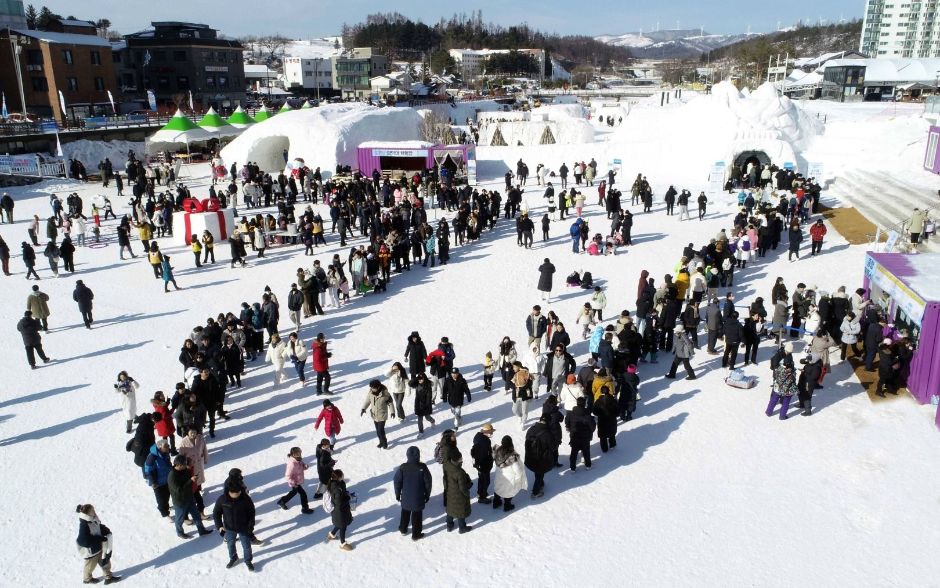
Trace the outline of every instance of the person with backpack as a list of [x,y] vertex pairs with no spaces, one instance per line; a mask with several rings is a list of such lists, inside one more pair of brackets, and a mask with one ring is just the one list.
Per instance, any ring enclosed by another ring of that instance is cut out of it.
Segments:
[[548,418],[544,415],[526,432],[525,443],[525,455],[524,462],[526,467],[536,476],[532,489],[532,497],[537,498],[543,496],[545,474],[553,469],[555,462],[555,442],[548,423]]
[[423,528],[423,510],[431,495],[432,489],[432,476],[426,465],[420,461],[420,451],[418,447],[412,446],[406,450],[406,462],[397,469],[394,478],[394,488],[396,500],[401,503],[401,515],[399,525],[399,531],[403,536],[407,535],[410,521],[412,541],[417,541],[424,537]]
[[494,427],[488,423],[483,425],[480,431],[474,436],[471,452],[471,456],[473,459],[473,467],[477,470],[478,476],[477,490],[478,502],[484,504],[488,504],[492,501],[488,496],[488,490],[490,483],[491,471],[493,467],[493,454],[491,438],[494,432]]
[[285,478],[291,491],[277,501],[277,505],[284,510],[288,510],[287,504],[295,495],[299,494],[302,508],[301,511],[304,514],[310,514],[314,511],[309,508],[307,495],[303,487],[304,481],[304,472],[309,468],[308,464],[303,461],[302,450],[298,447],[292,447],[287,458],[285,473]]
[[353,519],[351,511],[351,496],[347,489],[342,470],[337,469],[332,472],[330,481],[327,490],[328,494],[324,494],[324,505],[329,504],[328,511],[331,515],[332,529],[327,536],[327,542],[340,538],[340,550],[349,551],[353,550],[353,545],[346,541],[347,529]]
[[581,453],[587,470],[591,468],[590,446],[596,426],[595,419],[586,409],[586,399],[582,397],[577,399],[575,408],[568,412],[565,419],[565,425],[569,435],[569,444],[571,448],[569,463],[571,472],[575,472],[578,454]]
[[370,415],[374,423],[377,437],[379,441],[378,448],[383,449],[388,449],[387,438],[385,432],[385,424],[388,418],[390,408],[394,402],[386,387],[377,380],[372,380],[369,384],[369,391],[361,409],[360,415],[364,416],[368,408]]

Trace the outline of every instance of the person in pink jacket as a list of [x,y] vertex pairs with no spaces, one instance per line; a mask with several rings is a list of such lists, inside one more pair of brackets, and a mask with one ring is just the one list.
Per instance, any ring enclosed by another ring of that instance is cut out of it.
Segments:
[[324,428],[324,432],[329,438],[331,450],[335,444],[336,437],[340,432],[341,426],[344,422],[343,417],[339,409],[330,400],[324,400],[322,408],[315,423],[315,429],[318,431],[321,421],[325,423]]
[[277,504],[284,510],[288,510],[287,502],[291,500],[295,495],[299,494],[302,508],[301,512],[304,514],[309,514],[313,512],[309,507],[307,495],[303,487],[304,481],[304,472],[309,466],[303,461],[302,452],[299,447],[292,447],[287,459],[285,471],[285,479],[291,489],[290,492],[278,500]]

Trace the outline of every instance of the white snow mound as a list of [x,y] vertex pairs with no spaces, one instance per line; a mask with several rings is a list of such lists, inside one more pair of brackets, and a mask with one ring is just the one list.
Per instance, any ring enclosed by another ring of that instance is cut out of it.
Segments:
[[284,112],[249,128],[221,151],[223,161],[241,164],[248,161],[256,162],[264,171],[276,171],[284,168],[283,150],[287,148],[289,160],[300,156],[327,171],[334,169],[337,164],[356,165],[356,148],[365,141],[389,141],[420,140],[420,115],[413,108],[376,108],[361,103],[323,105],[318,108]]

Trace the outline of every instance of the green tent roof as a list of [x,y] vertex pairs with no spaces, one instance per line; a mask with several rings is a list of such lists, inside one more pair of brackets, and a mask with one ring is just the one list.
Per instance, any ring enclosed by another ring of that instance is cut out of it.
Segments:
[[226,120],[229,124],[243,126],[253,124],[257,121],[249,115],[239,106]]
[[161,130],[183,132],[198,128],[196,124],[187,117],[178,109],[174,116],[169,121]]
[[312,107],[309,101],[310,100],[305,100],[301,109],[311,109]]
[[257,122],[261,122],[270,118],[274,115],[269,112],[266,106],[262,106],[254,115],[254,120]]
[[293,110],[289,104],[289,103],[285,101],[283,105],[278,111],[278,113],[287,112]]
[[205,128],[215,128],[230,127],[229,123],[224,120],[211,106],[210,108],[198,123],[198,126]]

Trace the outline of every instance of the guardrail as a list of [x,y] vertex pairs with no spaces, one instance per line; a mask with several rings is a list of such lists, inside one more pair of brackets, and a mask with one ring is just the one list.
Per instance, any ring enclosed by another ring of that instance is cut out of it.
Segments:
[[[909,229],[911,222],[911,218],[907,218],[886,228],[876,226],[876,233],[867,235],[871,244],[878,245],[883,242],[885,243],[885,248],[883,252],[907,252],[910,248],[908,237],[910,232]],[[925,218],[930,218],[934,208],[928,208],[924,210]]]
[[56,159],[50,160],[37,155],[0,155],[0,175],[24,176],[45,178],[60,177],[67,177],[65,161]]

